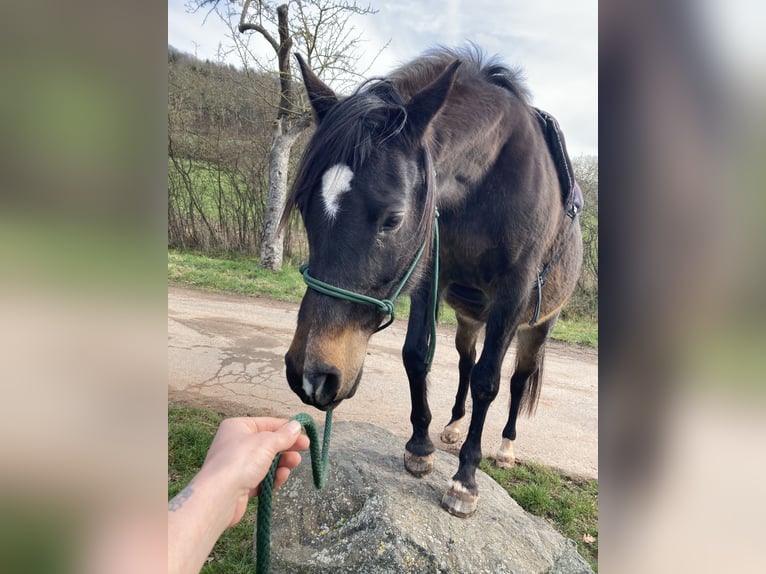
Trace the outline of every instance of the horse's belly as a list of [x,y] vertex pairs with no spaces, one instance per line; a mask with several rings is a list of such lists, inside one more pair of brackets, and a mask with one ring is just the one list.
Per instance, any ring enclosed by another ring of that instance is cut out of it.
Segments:
[[483,291],[475,288],[459,284],[452,283],[446,289],[444,293],[444,300],[460,315],[465,316],[476,321],[486,322],[488,305],[489,301]]

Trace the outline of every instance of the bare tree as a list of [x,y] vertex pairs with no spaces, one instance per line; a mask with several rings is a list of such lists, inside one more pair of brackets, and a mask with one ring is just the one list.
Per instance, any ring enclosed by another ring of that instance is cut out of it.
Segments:
[[352,23],[352,16],[376,13],[369,7],[362,7],[354,0],[294,0],[280,4],[263,0],[231,0],[224,2],[217,0],[191,0],[190,5],[197,8],[207,7],[218,14],[231,30],[231,50],[238,54],[246,70],[253,69],[258,72],[274,71],[278,74],[280,95],[276,109],[269,160],[269,182],[265,217],[260,251],[261,267],[273,270],[281,270],[283,255],[284,239],[279,229],[279,222],[286,198],[288,183],[290,153],[296,140],[311,126],[310,112],[301,91],[295,89],[290,55],[294,50],[300,52],[316,73],[326,81],[342,85],[359,78],[359,74],[354,71],[360,58],[362,38],[355,30]]

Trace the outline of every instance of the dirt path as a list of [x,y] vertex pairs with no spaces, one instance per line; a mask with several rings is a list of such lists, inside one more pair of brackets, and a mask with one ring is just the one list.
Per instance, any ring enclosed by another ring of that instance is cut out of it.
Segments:
[[[297,305],[244,296],[211,293],[181,288],[168,288],[168,381],[170,401],[213,408],[228,414],[269,414],[288,417],[303,411],[320,418],[322,414],[305,405],[290,390],[285,380],[283,356],[291,341],[296,321]],[[597,409],[597,351],[550,342],[546,353],[545,376],[537,414],[531,418],[521,418],[517,425],[516,453],[519,459],[546,464],[576,475],[598,478]],[[408,385],[400,354],[407,322],[398,320],[394,325],[373,337],[368,349],[363,380],[355,397],[342,403],[335,411],[336,419],[371,422],[407,439],[411,430],[409,419],[410,406]],[[430,377],[429,400],[433,416],[431,435],[436,447],[456,453],[459,447],[445,445],[439,441],[439,433],[448,421],[457,385],[457,353],[454,347],[454,327],[443,326],[439,329],[436,353]],[[509,382],[514,362],[512,347],[504,363],[500,394],[490,408],[483,437],[483,453],[492,456],[500,444],[502,430],[507,418],[509,399]]]

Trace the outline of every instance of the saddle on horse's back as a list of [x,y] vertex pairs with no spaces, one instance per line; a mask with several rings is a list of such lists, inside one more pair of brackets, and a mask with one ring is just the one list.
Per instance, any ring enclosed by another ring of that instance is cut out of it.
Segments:
[[566,208],[567,215],[573,219],[582,209],[584,205],[584,198],[581,190],[575,179],[572,164],[567,151],[564,136],[556,119],[548,113],[537,108],[534,108],[544,133],[548,147],[555,164],[562,190],[562,201]]

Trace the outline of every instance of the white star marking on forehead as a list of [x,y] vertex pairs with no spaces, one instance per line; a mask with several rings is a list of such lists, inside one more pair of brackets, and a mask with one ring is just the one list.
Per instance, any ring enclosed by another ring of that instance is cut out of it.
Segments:
[[354,175],[352,171],[348,166],[341,164],[336,164],[327,170],[322,178],[322,187],[321,191],[325,207],[325,212],[329,219],[334,220],[339,208],[339,203],[341,195],[351,189],[350,183]]

